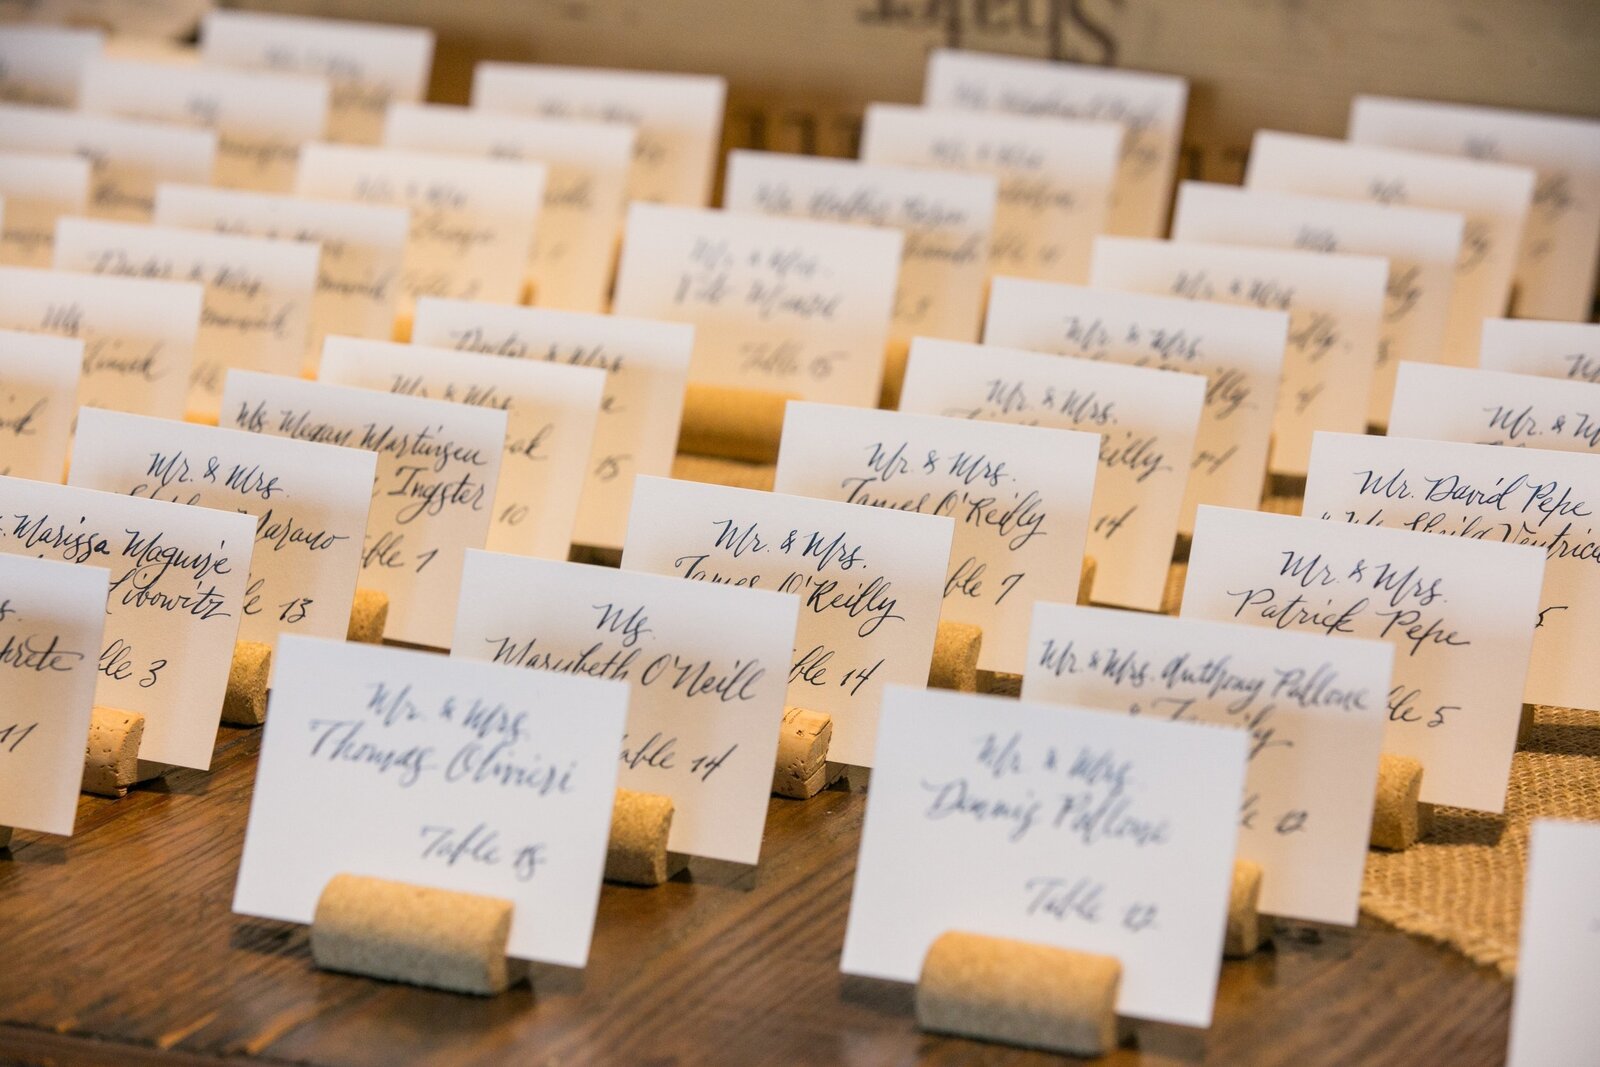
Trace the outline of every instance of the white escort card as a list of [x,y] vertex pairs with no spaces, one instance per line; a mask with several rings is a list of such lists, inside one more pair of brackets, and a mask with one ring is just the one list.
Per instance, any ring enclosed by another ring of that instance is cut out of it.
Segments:
[[84,349],[78,404],[138,412],[176,420],[184,415],[204,295],[200,284],[0,267],[0,327],[51,334],[83,341]]
[[1600,824],[1535,818],[1530,830],[1511,1018],[1507,1067],[1549,1067],[1556,1064],[1583,1064],[1600,1045],[1600,1015],[1593,1010],[1600,997],[1600,903]]
[[404,208],[165,183],[157,191],[154,220],[157,224],[264,238],[317,243],[321,247],[303,368],[314,373],[324,338],[331,334],[388,339],[393,333],[409,225],[409,214]]
[[0,328],[0,475],[59,483],[64,475],[83,362],[84,344],[79,340]]
[[1176,242],[1197,242],[1382,256],[1389,261],[1387,296],[1378,346],[1378,357],[1367,421],[1381,426],[1387,419],[1396,366],[1405,361],[1462,363],[1458,354],[1443,348],[1456,266],[1460,256],[1465,220],[1458,213],[1240,188],[1209,183],[1183,182],[1179,188],[1172,238]]
[[75,566],[71,563],[0,554],[0,826],[65,835],[73,830],[98,673],[96,669],[106,617],[109,572],[100,568]]
[[1482,322],[1480,366],[1486,369],[1522,374],[1600,382],[1600,323],[1583,323],[1494,318]]
[[88,112],[159,121],[212,130],[217,134],[215,182],[223,186],[269,192],[287,192],[293,186],[301,145],[325,136],[330,91],[325,79],[297,75],[244,71],[147,61],[104,58],[88,63],[83,77],[79,107]]
[[0,151],[0,197],[4,200],[3,223],[0,227],[0,264],[48,268],[51,264],[55,225],[60,216],[86,214],[88,207],[91,166],[87,160],[73,156]]
[[725,210],[896,228],[905,232],[896,302],[890,336],[902,349],[917,335],[975,342],[978,338],[998,189],[994,177],[794,155],[739,150],[730,153],[723,199]]
[[389,108],[383,143],[392,148],[542,163],[547,169],[541,214],[527,269],[534,305],[600,313],[606,307],[626,199],[629,170],[635,142],[635,129],[623,124],[490,113],[486,111],[438,105],[396,105]]
[[1179,157],[1188,90],[1186,79],[1167,75],[949,49],[935,49],[927,63],[923,102],[926,106],[1115,121],[1126,129],[1107,232],[1128,236],[1158,237],[1165,234],[1168,205]]
[[137,221],[149,221],[153,210],[156,186],[163,181],[209,184],[212,180],[219,140],[214,132],[153,122],[45,108],[0,105],[0,151],[68,154],[87,160],[92,166],[88,211],[92,216]]
[[1385,642],[1355,639],[1333,640],[1296,632],[1267,632],[1242,625],[1042,603],[1034,613],[1021,699],[1100,709],[1153,719],[1207,723],[1236,728],[1248,734],[1248,762],[1239,822],[1238,856],[1262,867],[1260,910],[1271,915],[1354,926],[1368,848],[1394,650]]
[[376,452],[379,458],[357,586],[387,593],[390,603],[384,637],[444,649],[450,642],[464,551],[484,546],[492,519],[492,507],[506,434],[507,414],[499,410],[235,370],[227,376],[221,424],[227,427]]
[[709,210],[638,203],[630,209],[613,306],[617,314],[692,323],[697,331],[690,379],[714,385],[793,395],[823,402],[875,406],[878,400],[903,240],[898,231],[807,220],[750,217]]
[[1600,250],[1600,121],[1567,116],[1358,95],[1352,102],[1348,136],[1351,141],[1450,154],[1533,167],[1538,177],[1516,272],[1515,312],[1521,317],[1584,321],[1590,319]]
[[370,452],[118,412],[84,408],[80,415],[73,451],[70,484],[91,489],[242,513],[255,518],[255,541],[238,639],[273,644],[279,634],[296,633],[341,639],[346,635],[359,571],[377,461]]
[[683,581],[666,576],[480,552],[468,552],[451,655],[527,669],[627,682],[630,693],[627,728],[620,747],[619,787],[669,797],[675,802],[668,845],[673,852],[750,864],[759,859],[799,608],[798,596]]
[[1331,196],[1463,213],[1466,221],[1460,258],[1457,265],[1444,346],[1452,359],[1470,365],[1476,356],[1481,319],[1506,313],[1522,235],[1534,193],[1535,175],[1531,169],[1269,131],[1258,131],[1254,137],[1244,184],[1253,189]]
[[70,109],[77,106],[80,82],[85,65],[102,54],[104,35],[96,30],[43,25],[12,24],[0,26],[0,101]]
[[1104,237],[1097,241],[1090,282],[1096,286],[1283,311],[1291,317],[1276,411],[1270,470],[1280,474],[1303,475],[1313,432],[1319,429],[1365,430],[1374,379],[1386,297],[1388,262],[1378,257]]
[[1191,531],[1196,507],[1201,503],[1253,508],[1261,501],[1289,324],[1288,313],[1144,294],[1092,289],[1012,278],[996,278],[990,292],[984,342],[993,345],[1206,376],[1205,398],[1178,525],[1179,532]]
[[277,374],[299,374],[304,358],[320,254],[317,243],[276,240],[105,220],[65,218],[58,225],[54,253],[56,269],[115,276],[199,283],[205,289],[188,396],[188,410],[205,419],[218,415],[225,372],[233,368]]
[[345,145],[313,144],[305,146],[294,192],[302,196],[409,208],[411,223],[402,282],[403,297],[409,302],[426,295],[515,303],[520,299],[524,271],[539,219],[546,173],[542,165],[514,161],[482,160]]
[[800,618],[788,678],[788,704],[830,714],[834,722],[829,754],[835,762],[866,766],[872,762],[882,692],[888,682],[922,687],[928,678],[954,530],[952,519],[714,485],[643,477],[635,482],[635,495],[622,568],[797,595],[801,598]]
[[703,207],[710,203],[720,143],[727,86],[724,78],[705,75],[481,62],[474,69],[471,106],[485,111],[621,123],[636,127],[637,137],[627,199]]
[[204,770],[209,767],[246,597],[256,521],[250,516],[41,482],[0,477],[0,554],[28,555],[109,571],[109,595],[105,601],[104,642],[97,656],[96,704],[144,715],[146,720],[139,753],[141,759]]
[[359,143],[378,143],[387,106],[418,101],[426,95],[435,45],[434,31],[422,27],[230,10],[209,12],[200,26],[200,60],[207,65],[319,76],[329,81],[330,94],[326,135],[330,140]]
[[1319,433],[1308,477],[1303,514],[1307,516],[1424,532],[1477,541],[1537,547],[1547,557],[1523,699],[1529,703],[1600,710],[1600,658],[1589,653],[1600,641],[1600,541],[1595,531],[1600,504],[1600,457],[1534,448],[1495,448],[1462,442]]
[[606,373],[604,393],[594,433],[594,444],[572,538],[576,543],[620,550],[624,540],[636,475],[670,475],[680,425],[682,406],[695,332],[688,324],[482,303],[426,298],[419,302],[412,332],[412,343],[486,354],[600,369]]
[[919,338],[914,342],[900,404],[902,411],[1078,430],[1100,435],[1099,469],[1094,482],[1086,555],[1097,563],[1091,593],[1096,602],[1152,610],[1160,610],[1207,385],[1204,377],[1005,348]]
[[1401,365],[1388,432],[1395,436],[1600,454],[1600,383],[1539,377],[1533,375],[1418,364]]
[[860,154],[866,163],[937,168],[996,176],[998,196],[988,260],[989,273],[1067,282],[1085,282],[1093,238],[1106,231],[1124,130],[1118,123],[929,109],[876,103],[866,108]]
[[887,691],[841,963],[844,973],[902,982],[916,982],[929,945],[946,931],[972,932],[1116,957],[1122,967],[1116,1014],[1204,1028],[1210,1022],[1221,958],[1246,762],[1246,733],[1199,724],[1135,720],[1093,711],[991,697],[893,686]]
[[1384,751],[1417,759],[1424,766],[1421,800],[1491,812],[1502,811],[1539,607],[1544,561],[1542,552],[1534,547],[1424,536],[1409,531],[1204,506],[1198,514],[1182,602],[1182,616],[1329,635],[1378,638],[1395,646]]
[[580,497],[586,480],[605,378],[601,370],[533,360],[520,360],[417,345],[330,336],[325,347],[318,379],[322,381],[505,411],[508,427],[492,507],[494,516],[485,547],[493,551],[564,560],[569,553]]
[[629,689],[623,683],[518,670],[413,651],[295,637],[282,642],[233,904],[236,913],[296,923],[311,923],[321,891],[336,874],[347,873],[510,900],[514,904],[507,955],[578,968],[586,963],[603,873]]

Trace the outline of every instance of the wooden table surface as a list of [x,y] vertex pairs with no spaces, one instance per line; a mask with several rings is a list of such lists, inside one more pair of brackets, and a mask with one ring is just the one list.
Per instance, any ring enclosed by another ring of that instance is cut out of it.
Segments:
[[[262,1062],[336,1064],[750,1065],[1070,1062],[1062,1058],[919,1034],[912,1021],[910,987],[843,977],[838,964],[865,799],[865,774],[805,802],[772,798],[760,868],[696,860],[688,873],[655,890],[604,886],[588,969],[537,968],[534,981],[492,1000],[454,995],[314,970],[305,927],[233,916],[230,906],[259,745],[259,731],[223,728],[210,774],[180,770],[117,801],[84,796],[72,839],[18,832],[9,853],[0,849],[0,1062],[139,1065],[253,1058]],[[1364,919],[1358,930],[1280,923],[1273,949],[1223,967],[1215,1021],[1208,1032],[1143,1024],[1138,1043],[1104,1062],[1155,1065],[1489,1065],[1503,1062],[1511,986],[1453,953]]]

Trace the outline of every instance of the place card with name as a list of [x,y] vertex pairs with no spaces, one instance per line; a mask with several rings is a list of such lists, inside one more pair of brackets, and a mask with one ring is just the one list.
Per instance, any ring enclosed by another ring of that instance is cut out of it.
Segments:
[[89,162],[92,169],[87,209],[90,216],[145,222],[151,218],[157,184],[167,181],[207,184],[211,182],[219,143],[216,133],[167,124],[46,108],[0,104],[0,151],[73,155]]
[[1539,377],[1533,375],[1420,364],[1401,365],[1388,432],[1395,436],[1600,454],[1600,383]]
[[1600,639],[1600,521],[1600,457],[1534,448],[1497,448],[1456,441],[1323,433],[1317,437],[1307,481],[1304,515],[1444,535],[1454,538],[1539,548],[1546,559],[1523,700],[1530,703],[1600,710],[1600,659],[1588,653]]
[[291,636],[282,642],[233,903],[235,913],[290,922],[311,923],[321,891],[336,874],[347,873],[510,900],[514,904],[507,955],[578,968],[586,962],[600,892],[628,697],[624,683],[527,671],[400,649]]
[[978,337],[998,188],[996,179],[988,175],[953,173],[787,154],[738,150],[730,153],[723,200],[727,211],[803,218],[895,228],[905,232],[897,297],[889,335],[903,349],[914,335],[973,341]]
[[1535,189],[1535,173],[1531,169],[1291,134],[1260,130],[1254,136],[1245,183],[1248,188],[1338,197],[1459,212],[1465,217],[1462,248],[1456,270],[1443,350],[1468,365],[1477,355],[1481,319],[1506,313],[1522,235]]
[[0,328],[0,475],[54,482],[61,482],[64,473],[83,361],[83,341]]
[[1482,325],[1480,364],[1483,369],[1600,383],[1600,323],[1548,321],[1494,318],[1484,320]]
[[1122,964],[1116,1014],[1198,1027],[1209,1026],[1220,964],[1246,765],[1247,734],[1202,724],[1155,721],[995,697],[893,686],[887,691],[841,963],[844,973],[901,982],[916,982],[929,945],[947,931],[964,931],[1112,956]]
[[104,36],[97,30],[45,25],[12,24],[0,26],[0,100],[47,107],[74,108],[78,104],[79,85],[85,64],[101,55],[104,44]]
[[674,809],[668,847],[676,852],[754,865],[759,857],[799,610],[799,597],[755,589],[722,587],[633,571],[480,552],[468,552],[451,655],[533,670],[621,681],[629,685],[628,721],[619,760],[619,787],[672,798]]
[[871,103],[865,114],[860,153],[863,161],[875,164],[929,167],[996,176],[998,195],[988,261],[989,273],[1067,282],[1085,282],[1093,238],[1106,230],[1124,128],[1111,122],[931,109]]
[[515,303],[520,299],[524,272],[540,214],[546,171],[542,165],[515,161],[484,160],[347,145],[311,144],[304,147],[295,192],[301,196],[410,208],[411,224],[402,279],[402,295],[407,304],[425,295]]
[[1353,926],[1357,920],[1387,708],[1394,649],[1382,641],[1328,638],[1289,631],[1275,632],[1234,624],[1041,603],[1034,610],[1022,699],[1094,708],[1154,719],[1206,723],[1241,729],[1249,739],[1243,801],[1239,814],[1238,856],[1262,867],[1260,910],[1275,916]]
[[80,274],[63,271],[0,267],[0,327],[55,335],[80,340],[84,347],[77,404],[178,419],[184,415],[204,295],[200,284]]
[[727,85],[721,76],[599,69],[565,66],[480,62],[475,66],[470,105],[484,111],[622,123],[636,127],[637,137],[626,199],[702,207],[710,203],[720,145]]
[[410,221],[405,208],[165,183],[157,191],[154,221],[161,225],[280,240],[315,242],[322,249],[311,304],[303,370],[314,373],[325,337],[332,334],[387,339],[392,337]]
[[325,136],[330,88],[323,78],[136,60],[101,58],[87,64],[81,85],[80,107],[88,112],[168,122],[217,132],[215,181],[218,185],[268,192],[288,192],[293,186],[301,145]]
[[73,831],[97,677],[96,665],[105,625],[109,572],[58,561],[0,554],[0,826],[64,835]]
[[501,410],[251,372],[231,371],[224,392],[221,426],[370,451],[379,456],[357,586],[382,591],[390,597],[385,638],[439,648],[449,647],[464,550],[483,547],[488,534],[506,434],[507,414]]
[[696,348],[690,371],[691,381],[795,396],[826,402],[872,407],[878,400],[904,237],[898,231],[808,220],[754,217],[702,209],[635,203],[630,209],[613,306],[617,314],[692,323],[696,328]]
[[1266,628],[1381,639],[1395,647],[1384,751],[1415,758],[1425,766],[1421,800],[1490,812],[1502,811],[1539,607],[1544,557],[1535,547],[1423,536],[1410,531],[1204,506],[1198,513],[1181,607],[1183,617],[1239,622]]
[[55,223],[62,215],[81,215],[87,212],[91,169],[88,161],[72,156],[0,151],[0,197],[4,200],[3,223],[0,227],[0,264],[47,268],[51,265]]
[[188,397],[188,409],[201,418],[217,416],[226,371],[235,368],[277,374],[299,374],[303,362],[321,251],[316,243],[268,239],[132,223],[65,217],[58,225],[54,253],[56,269],[126,277],[198,283],[205,288]]
[[681,323],[473,302],[426,298],[419,302],[412,332],[412,343],[485,354],[601,369],[606,375],[594,441],[573,535],[575,543],[620,550],[624,541],[636,475],[669,476],[679,431],[682,405],[694,339],[694,327]]
[[238,639],[272,644],[281,633],[299,633],[343,639],[348,629],[377,464],[373,453],[210,426],[86,408],[80,413],[69,484],[102,491],[243,513],[256,519],[255,540]]
[[581,493],[586,479],[606,375],[597,369],[383,341],[329,337],[318,377],[322,381],[505,411],[508,426],[493,504],[493,520],[485,546],[492,551],[559,559],[568,557]]
[[1188,479],[1207,382],[1204,377],[991,346],[919,338],[914,342],[901,401],[901,411],[1085,431],[1101,436],[1085,554],[1097,563],[1091,593],[1096,602],[1152,610],[1160,608]]
[[1167,210],[1177,166],[1188,93],[1188,82],[1180,77],[1104,67],[949,49],[934,49],[927,64],[923,103],[928,106],[1115,121],[1126,129],[1108,224],[1109,233],[1128,236],[1160,237],[1166,233]]
[[326,136],[333,141],[376,144],[380,139],[386,108],[392,104],[417,102],[426,95],[436,39],[433,31],[422,27],[229,10],[207,12],[200,29],[200,60],[214,66],[319,76],[328,80],[330,91]]
[[774,491],[907,512],[947,516],[955,520],[954,542],[945,583],[941,619],[979,626],[983,634],[978,666],[984,670],[1020,674],[1024,665],[1032,607],[1036,601],[1073,600],[1078,592],[1100,452],[1099,434],[919,414],[790,402],[785,416]]
[[395,105],[389,109],[383,144],[393,148],[542,163],[547,170],[541,214],[527,270],[534,305],[589,312],[603,312],[608,301],[617,242],[620,236],[636,130],[625,124],[490,113],[482,110],[436,105]]
[[987,345],[1059,354],[1093,360],[1205,375],[1205,397],[1177,528],[1188,534],[1198,503],[1254,508],[1261,500],[1289,323],[1288,313],[1145,294],[1092,289],[1013,278],[997,278],[991,288],[984,337]]
[[1531,822],[1511,1014],[1508,1067],[1537,1067],[1584,1063],[1600,1045],[1600,1016],[1592,1008],[1600,999],[1600,908],[1594,888],[1600,884],[1600,824],[1540,818]]
[[951,518],[857,507],[846,503],[642,476],[635,481],[635,498],[622,560],[623,569],[798,595],[802,604],[788,680],[788,704],[829,714],[834,721],[829,757],[836,762],[870,766],[885,683],[924,686],[929,672],[954,531]]
[[109,596],[105,599],[104,642],[97,655],[96,704],[142,714],[146,720],[139,755],[145,760],[204,770],[210,765],[233,653],[245,605],[256,522],[251,516],[48,483],[0,477],[0,553],[44,558],[109,571]]
[[1516,270],[1515,308],[1520,317],[1583,321],[1590,319],[1600,248],[1600,121],[1561,115],[1359,95],[1352,102],[1348,135],[1350,141],[1449,154],[1533,167],[1538,176]]
[[1379,257],[1121,238],[1103,238],[1097,241],[1090,283],[1094,286],[1284,311],[1291,317],[1275,414],[1270,470],[1278,474],[1303,475],[1313,432],[1319,429],[1365,430],[1385,306],[1388,263]]
[[1368,423],[1383,425],[1388,416],[1396,366],[1405,361],[1460,362],[1456,354],[1442,348],[1465,222],[1461,214],[1187,181],[1179,185],[1172,240],[1381,256],[1389,261],[1386,302],[1378,344],[1378,358],[1368,411]]

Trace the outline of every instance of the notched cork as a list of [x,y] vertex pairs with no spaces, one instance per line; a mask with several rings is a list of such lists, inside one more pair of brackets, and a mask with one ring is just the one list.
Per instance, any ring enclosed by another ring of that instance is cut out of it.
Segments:
[[776,462],[787,401],[798,397],[787,394],[690,383],[686,388],[677,452],[744,461],[750,463],[768,464]]
[[1432,825],[1432,805],[1419,801],[1424,768],[1416,759],[1385,753],[1380,756],[1370,839],[1371,846],[1388,850],[1404,850],[1417,843]]
[[142,714],[99,706],[92,707],[81,789],[85,792],[115,798],[124,797],[130,787],[140,780],[138,755],[146,720]]
[[973,693],[978,691],[978,663],[983,637],[981,628],[975,625],[941,619],[939,623],[927,685],[931,687]]
[[1259,950],[1266,941],[1265,925],[1258,910],[1262,876],[1262,870],[1258,864],[1247,860],[1237,860],[1234,865],[1229,900],[1223,954],[1225,958],[1236,959],[1247,958]]
[[773,794],[796,799],[810,799],[844,774],[844,765],[828,762],[826,758],[832,735],[832,719],[828,714],[792,706],[786,708],[780,730],[772,787]]
[[369,589],[356,589],[347,634],[347,641],[375,644],[382,643],[389,607],[389,597],[385,592]]
[[673,801],[669,797],[619,789],[614,801],[604,876],[607,881],[647,887],[660,885],[687,867],[687,859],[683,855],[669,852],[667,846],[674,809]]
[[224,723],[243,726],[258,726],[265,722],[273,648],[268,643],[241,641],[236,643],[230,669],[221,717]]

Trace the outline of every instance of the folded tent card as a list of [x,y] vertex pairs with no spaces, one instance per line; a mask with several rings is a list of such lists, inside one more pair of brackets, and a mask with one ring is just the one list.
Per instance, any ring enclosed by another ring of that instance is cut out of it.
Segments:
[[62,480],[75,412],[84,352],[83,341],[0,328],[0,475],[54,482]]
[[56,221],[64,215],[82,215],[87,212],[92,168],[87,160],[75,156],[11,151],[0,148],[0,197],[4,200],[3,222],[0,226],[0,264],[44,268],[51,266]]
[[90,61],[101,56],[104,46],[104,35],[95,29],[45,25],[9,24],[0,26],[0,101],[70,109],[76,107],[83,70]]
[[1512,319],[1485,319],[1482,324],[1480,366],[1484,369],[1600,383],[1600,323],[1577,323]]
[[1401,366],[1388,431],[1391,436],[1600,454],[1600,383],[1462,368],[1409,364]]
[[1600,1017],[1593,1009],[1600,996],[1600,899],[1594,888],[1600,885],[1600,824],[1537,818],[1531,824],[1511,1015],[1508,1067],[1548,1067],[1553,1064],[1582,1064],[1600,1047]]

